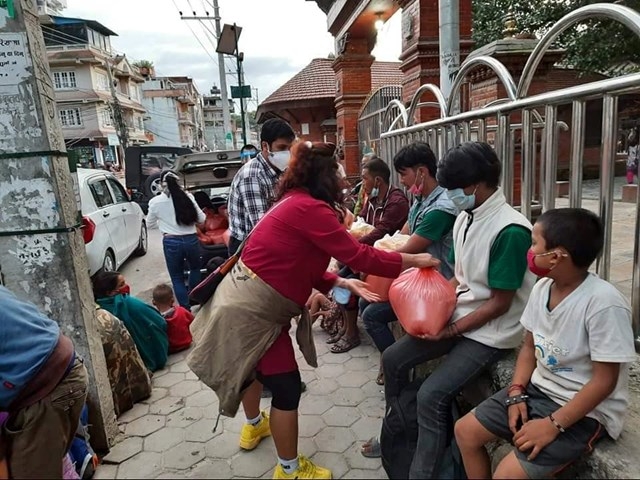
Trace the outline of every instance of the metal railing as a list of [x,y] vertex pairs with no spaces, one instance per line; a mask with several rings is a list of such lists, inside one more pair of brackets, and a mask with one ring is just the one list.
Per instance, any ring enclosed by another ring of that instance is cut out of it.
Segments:
[[[520,171],[521,185],[519,202],[522,213],[531,219],[534,209],[547,210],[555,207],[559,148],[559,129],[569,130],[570,140],[569,169],[569,203],[571,207],[580,207],[582,203],[582,175],[584,163],[586,112],[587,102],[602,102],[602,112],[599,213],[605,228],[603,252],[596,264],[596,273],[608,281],[610,276],[615,169],[619,99],[626,95],[640,95],[640,74],[635,73],[533,95],[528,93],[540,62],[558,36],[570,27],[589,19],[610,19],[621,23],[640,38],[640,13],[625,6],[614,4],[592,4],[573,11],[560,20],[544,35],[528,58],[518,85],[500,60],[485,56],[471,57],[463,63],[453,84],[448,101],[436,85],[424,85],[415,93],[408,109],[398,101],[390,101],[382,121],[382,156],[389,161],[402,146],[418,140],[428,142],[439,159],[452,145],[471,140],[487,141],[492,135],[496,152],[503,163],[502,185],[508,201],[514,205],[513,190],[515,176],[516,132],[520,132],[521,160]],[[479,109],[453,114],[453,108],[469,73],[480,66],[491,69],[503,85],[507,96]],[[640,352],[640,343],[637,338],[640,329],[640,195],[636,207],[631,299],[636,350]],[[440,119],[415,124],[416,113],[424,106],[440,108]],[[558,106],[568,106],[571,110],[571,126],[558,120]],[[426,92],[431,92],[437,101],[429,103],[420,101]],[[537,164],[540,171],[539,179],[535,174]]]

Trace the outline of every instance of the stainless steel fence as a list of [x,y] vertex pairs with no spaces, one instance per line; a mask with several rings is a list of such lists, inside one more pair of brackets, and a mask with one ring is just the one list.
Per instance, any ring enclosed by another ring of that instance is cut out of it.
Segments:
[[[618,125],[618,108],[620,97],[628,95],[640,95],[640,74],[636,73],[528,96],[529,89],[541,60],[558,36],[570,27],[589,19],[611,19],[623,24],[634,34],[640,37],[640,13],[627,7],[615,4],[593,4],[573,11],[556,23],[543,37],[530,55],[517,85],[506,67],[498,60],[485,56],[471,57],[463,63],[453,84],[451,96],[447,100],[436,85],[423,85],[415,94],[408,109],[398,101],[390,101],[382,121],[382,156],[389,161],[402,146],[418,140],[429,142],[439,158],[452,146],[467,140],[492,141],[503,164],[502,186],[508,201],[513,204],[513,189],[517,131],[520,137],[521,159],[520,172],[521,184],[519,204],[522,212],[531,219],[534,209],[543,211],[555,207],[560,129],[570,130],[569,203],[571,207],[580,207],[582,202],[582,180],[587,102],[602,102],[602,114],[599,212],[605,227],[605,248],[596,265],[596,272],[607,281],[610,277],[614,188],[614,173]],[[504,87],[507,96],[477,110],[453,114],[454,102],[471,71],[480,66],[491,68]],[[631,297],[636,348],[640,352],[640,343],[637,338],[640,328],[640,195],[636,205],[635,232]],[[416,114],[423,106],[440,107],[440,119],[415,124]],[[558,106],[571,108],[571,126],[558,120]],[[431,92],[436,102],[420,102],[426,92]],[[539,163],[539,175],[535,174]]]
[[[382,131],[382,119],[387,111],[387,107],[391,102],[396,101],[402,98],[402,87],[398,85],[391,85],[382,87],[372,93],[363,106],[359,114],[358,121],[358,134],[361,142],[365,142],[379,155],[379,145]],[[367,153],[362,150],[361,144],[361,154]]]

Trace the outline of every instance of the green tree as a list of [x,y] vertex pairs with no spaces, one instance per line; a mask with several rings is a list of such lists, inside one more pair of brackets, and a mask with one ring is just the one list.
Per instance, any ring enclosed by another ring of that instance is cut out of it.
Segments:
[[[640,63],[640,39],[620,23],[607,20],[590,20],[567,30],[556,42],[556,46],[566,49],[565,63],[585,72],[608,72],[612,74],[625,73],[630,70],[637,70]],[[539,38],[550,29],[552,25],[569,12],[586,5],[597,3],[620,3],[640,11],[640,0],[625,0],[621,1],[603,0],[473,0],[473,37],[477,48],[503,37],[504,17],[510,6],[516,18],[518,31],[534,33]]]

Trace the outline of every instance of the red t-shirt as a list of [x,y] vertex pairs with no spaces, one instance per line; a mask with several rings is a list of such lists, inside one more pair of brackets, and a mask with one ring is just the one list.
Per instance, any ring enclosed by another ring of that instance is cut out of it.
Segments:
[[401,255],[395,252],[386,252],[360,243],[351,236],[339,221],[335,211],[325,202],[315,199],[302,189],[291,192],[264,217],[251,235],[242,252],[241,257],[245,265],[280,294],[302,306],[308,299],[314,287],[325,294],[332,288],[337,276],[326,271],[332,256],[355,271],[393,278],[397,277],[401,270]]
[[192,337],[189,328],[194,318],[193,314],[181,306],[177,306],[163,315],[167,324],[167,334],[169,342],[169,353],[174,353],[188,348],[192,342]]

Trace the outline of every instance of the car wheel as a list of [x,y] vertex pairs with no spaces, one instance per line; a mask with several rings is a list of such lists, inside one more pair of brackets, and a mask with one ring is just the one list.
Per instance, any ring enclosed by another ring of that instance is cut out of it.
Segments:
[[160,173],[149,176],[145,181],[144,190],[147,197],[152,198],[162,193],[162,187],[160,179]]
[[141,228],[139,243],[137,248],[134,252],[134,255],[139,256],[143,256],[147,253],[148,249],[148,234],[146,225],[143,221]]
[[104,256],[102,271],[106,272],[110,272],[115,271],[115,259],[113,254],[109,249],[105,254],[105,258]]

